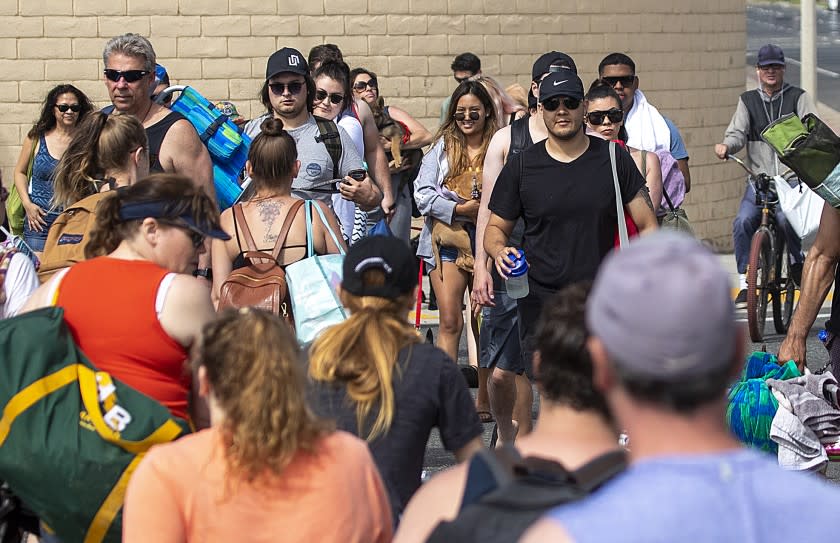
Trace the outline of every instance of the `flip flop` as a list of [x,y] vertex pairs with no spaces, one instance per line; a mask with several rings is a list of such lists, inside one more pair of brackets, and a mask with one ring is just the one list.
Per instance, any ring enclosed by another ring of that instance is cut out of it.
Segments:
[[495,422],[495,420],[491,412],[486,410],[479,410],[477,412],[479,416],[481,423],[485,424]]

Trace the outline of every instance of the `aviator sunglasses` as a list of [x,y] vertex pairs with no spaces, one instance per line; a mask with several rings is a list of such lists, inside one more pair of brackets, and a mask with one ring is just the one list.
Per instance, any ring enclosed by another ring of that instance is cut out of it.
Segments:
[[477,111],[471,111],[467,114],[466,112],[456,112],[453,116],[454,120],[461,122],[467,119],[474,121],[477,121],[482,115]]
[[592,125],[602,125],[606,117],[611,123],[617,123],[622,121],[624,117],[623,111],[617,108],[611,108],[610,110],[604,111],[592,111],[587,114],[587,118]]
[[367,81],[358,81],[353,85],[353,89],[359,92],[364,91],[368,87],[372,89],[378,89],[377,79],[373,78]]
[[542,102],[543,109],[550,112],[556,111],[562,103],[567,110],[575,110],[580,106],[581,100],[571,97],[567,97],[556,96],[547,99]]
[[282,95],[287,88],[290,94],[295,95],[299,94],[303,88],[304,82],[300,81],[292,81],[287,84],[285,83],[271,83],[268,85],[270,89],[273,94],[278,96]]
[[332,104],[337,105],[341,103],[344,99],[344,95],[337,93],[329,93],[322,89],[317,89],[315,95],[316,101],[321,102],[329,96],[329,100]]
[[615,87],[616,83],[620,82],[623,87],[629,87],[633,85],[635,79],[635,75],[629,75],[625,76],[608,76],[600,78],[605,82],[611,87]]
[[118,82],[120,78],[124,78],[126,82],[131,83],[138,81],[151,72],[143,70],[131,70],[123,71],[112,69],[105,69],[104,74],[107,79],[113,82]]
[[69,110],[75,113],[79,112],[81,109],[81,104],[57,104],[56,107],[61,113],[65,113]]

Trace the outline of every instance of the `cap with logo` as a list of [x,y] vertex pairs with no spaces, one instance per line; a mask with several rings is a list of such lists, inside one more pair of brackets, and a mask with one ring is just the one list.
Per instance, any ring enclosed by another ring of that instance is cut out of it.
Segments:
[[543,102],[550,98],[557,96],[565,96],[581,100],[584,98],[584,91],[582,81],[574,71],[567,69],[561,69],[555,72],[551,72],[542,81],[539,88],[539,101]]
[[539,81],[543,75],[559,69],[565,68],[577,73],[577,69],[574,60],[569,55],[557,51],[553,51],[542,55],[534,63],[532,69],[532,81]]
[[735,315],[728,274],[720,265],[718,257],[696,240],[683,234],[670,231],[660,231],[638,239],[623,250],[611,253],[602,263],[587,304],[586,321],[589,329],[603,344],[613,364],[632,375],[665,382],[684,382],[716,370],[723,370],[732,363],[737,341]]
[[[364,238],[350,247],[343,263],[343,275],[341,285],[344,290],[356,296],[374,296],[393,299],[412,292],[417,285],[417,262],[416,257],[405,242],[394,236],[375,235]],[[363,280],[363,273],[370,269],[378,269],[384,272],[385,278],[383,285],[366,285]]]
[[761,47],[758,53],[757,64],[758,66],[781,65],[785,65],[785,59],[783,51],[779,46],[772,44],[768,44]]
[[293,48],[284,47],[271,55],[268,60],[266,72],[266,81],[280,73],[287,72],[303,75],[308,75],[308,66],[304,56],[297,50]]

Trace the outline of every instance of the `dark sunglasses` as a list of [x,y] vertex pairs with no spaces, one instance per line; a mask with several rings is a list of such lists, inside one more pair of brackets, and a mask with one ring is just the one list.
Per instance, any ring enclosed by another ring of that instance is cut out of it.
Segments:
[[56,107],[60,112],[65,113],[69,110],[73,112],[78,112],[82,109],[80,104],[57,104]]
[[581,100],[571,97],[565,96],[555,96],[542,101],[543,109],[550,112],[556,111],[562,103],[567,110],[577,110],[581,103]]
[[290,94],[295,95],[299,94],[303,88],[305,82],[299,81],[294,81],[287,84],[285,83],[271,83],[268,85],[270,89],[273,94],[279,96],[285,93],[287,88]]
[[465,120],[469,117],[469,120],[475,121],[479,119],[482,115],[477,111],[471,111],[467,114],[466,112],[457,112],[453,115],[453,119],[460,122]]
[[107,79],[113,82],[118,82],[120,78],[124,78],[126,82],[131,83],[136,82],[152,72],[141,70],[131,70],[123,71],[112,69],[105,69],[104,74]]
[[616,83],[621,83],[623,87],[628,87],[632,86],[635,80],[635,75],[629,75],[625,76],[614,76],[602,77],[601,79],[605,82],[611,87],[615,87]]
[[622,121],[624,117],[623,111],[617,108],[611,108],[610,110],[604,111],[592,111],[587,114],[587,118],[592,125],[603,125],[605,118],[608,119],[612,123],[617,123]]
[[340,103],[344,100],[344,95],[337,93],[328,93],[322,89],[317,89],[315,95],[316,101],[321,102],[329,96],[329,100],[331,103],[336,105]]
[[378,89],[377,79],[373,78],[367,81],[358,81],[353,85],[353,89],[357,91],[361,92],[368,88],[374,89]]

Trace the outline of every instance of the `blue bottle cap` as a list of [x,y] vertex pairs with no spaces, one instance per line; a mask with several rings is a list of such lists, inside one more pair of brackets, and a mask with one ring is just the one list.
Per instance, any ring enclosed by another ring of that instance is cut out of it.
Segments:
[[519,277],[528,272],[529,266],[525,258],[525,252],[521,249],[517,249],[518,253],[518,257],[512,258],[514,264],[509,274],[509,277]]
[[828,334],[827,330],[823,329],[818,332],[818,338],[821,342],[825,343],[826,342],[828,338]]

